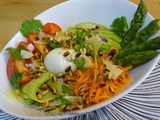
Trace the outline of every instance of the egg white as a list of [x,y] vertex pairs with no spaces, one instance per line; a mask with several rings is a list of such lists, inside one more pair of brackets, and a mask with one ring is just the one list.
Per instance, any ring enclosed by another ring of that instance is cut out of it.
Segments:
[[76,53],[74,49],[68,49],[64,48],[60,47],[62,48],[56,48],[49,52],[46,56],[44,60],[44,64],[47,70],[55,74],[61,73],[65,74],[66,73],[65,70],[66,67],[71,66],[71,70],[74,71],[77,69],[75,63],[74,65],[73,61],[70,61],[65,57],[62,55],[67,51],[71,52],[70,53],[69,55],[74,55]]

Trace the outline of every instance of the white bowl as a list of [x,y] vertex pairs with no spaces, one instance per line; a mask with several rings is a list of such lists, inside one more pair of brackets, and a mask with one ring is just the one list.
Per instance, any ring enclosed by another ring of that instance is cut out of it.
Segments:
[[[125,16],[128,20],[129,24],[137,8],[137,6],[127,1],[123,0],[71,0],[73,1],[68,1],[53,7],[47,10],[36,17],[36,18],[41,20],[43,23],[50,22],[54,22],[61,26],[64,31],[68,26],[70,26],[80,22],[89,21],[102,24],[109,27],[113,20],[118,17]],[[151,72],[157,63],[158,59],[159,61],[159,56],[158,56],[149,62],[145,64],[130,71],[130,72],[132,79],[130,83],[126,86],[125,90],[120,93],[116,95],[110,99],[103,102],[90,107],[79,110],[75,113],[54,115],[55,114],[49,115],[47,115],[36,110],[31,109],[30,107],[26,106],[21,103],[17,102],[13,102],[7,99],[6,95],[3,93],[5,92],[12,89],[9,81],[7,78],[6,71],[6,67],[7,61],[9,56],[5,50],[8,47],[13,46],[13,47],[17,45],[18,41],[25,39],[22,35],[18,32],[10,41],[4,48],[1,53],[0,58],[1,67],[0,72],[0,83],[1,81],[0,88],[0,108],[6,112],[14,116],[27,119],[35,119],[39,120],[56,119],[61,119],[76,116],[74,115],[79,115],[98,109],[111,103],[117,100],[125,95],[131,91],[144,81],[145,79]],[[149,14],[148,13],[143,27],[147,25],[154,18]],[[156,35],[160,35],[158,32]]]

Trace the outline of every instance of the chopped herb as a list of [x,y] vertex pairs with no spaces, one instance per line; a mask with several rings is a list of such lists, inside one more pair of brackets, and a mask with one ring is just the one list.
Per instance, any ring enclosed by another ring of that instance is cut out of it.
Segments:
[[78,44],[81,44],[84,40],[85,35],[86,35],[85,31],[81,30],[77,30],[76,33],[76,38],[77,36],[76,40]]
[[69,104],[71,104],[69,103],[71,102],[66,99],[62,97],[64,96],[61,96],[55,99],[60,99],[61,100],[61,104],[57,106],[59,107],[59,108],[64,105]]
[[125,16],[122,16],[122,17],[114,19],[114,21],[112,23],[111,27],[112,31],[116,33],[118,36],[123,38],[126,34],[126,33],[128,30],[128,25],[127,20]]
[[43,27],[43,25],[41,21],[36,19],[33,19],[29,20],[24,20],[21,26],[20,31],[24,37],[27,37],[30,33],[39,32],[40,32],[40,31]]
[[60,44],[55,44],[55,43],[49,40],[47,40],[48,45],[52,48],[54,49],[57,48],[64,46]]
[[76,32],[76,40],[77,44],[75,48],[74,48],[76,52],[80,51],[81,48],[82,50],[85,46],[84,39],[84,37],[89,35],[91,32],[90,30],[86,31],[82,29],[78,29]]
[[95,56],[95,54],[93,50],[90,52],[91,57],[94,58]]
[[75,65],[76,65],[78,69],[85,70],[84,66],[86,61],[85,60],[83,57],[78,58],[80,59],[75,58],[73,61]]
[[85,43],[84,42],[80,44],[77,44],[74,48],[75,51],[78,52],[79,52],[81,48],[82,50],[85,46]]
[[20,51],[23,50],[25,50],[25,47],[22,45],[20,45],[19,49],[16,49],[12,47],[9,47],[6,49],[9,53],[10,54],[14,56],[14,59],[21,60],[23,59],[21,55],[20,56]]
[[31,72],[34,73],[43,73],[47,71],[45,70],[35,69]]
[[64,85],[63,84],[62,89],[63,91],[69,93],[74,94],[76,94],[72,91],[73,90],[68,87]]
[[16,73],[12,74],[10,79],[12,80],[10,81],[13,88],[13,89],[17,89],[21,87],[20,86],[18,82],[18,81],[22,79],[22,73],[18,72],[14,72]]

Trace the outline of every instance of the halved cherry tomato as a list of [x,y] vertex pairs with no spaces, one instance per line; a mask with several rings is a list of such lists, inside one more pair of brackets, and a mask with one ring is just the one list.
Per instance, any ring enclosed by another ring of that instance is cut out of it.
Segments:
[[25,71],[25,72],[29,72],[28,68],[24,66],[24,62],[19,60],[16,60],[15,58],[14,63],[14,67],[15,71],[21,72],[21,73]]
[[[21,85],[26,83],[30,81],[31,79],[31,75],[30,77],[29,71],[27,67],[25,67],[24,62],[25,61],[15,60],[13,56],[13,55],[11,55],[7,63],[7,74],[9,81],[11,76],[15,71],[17,71],[23,73],[22,80],[19,80],[19,84]],[[17,46],[16,50],[17,49],[21,46],[19,45],[23,45],[26,49],[28,44],[29,43],[27,43],[23,41],[21,41]]]
[[11,55],[7,63],[7,74],[9,81],[11,76],[15,71],[14,68],[14,59],[13,55]]
[[60,32],[61,31],[61,27],[58,25],[54,23],[47,23],[43,26],[43,30],[42,31],[47,34],[52,35],[56,33],[56,32]]
[[28,43],[23,41],[22,41],[17,45],[16,49],[17,49],[21,46],[24,46],[26,50],[27,48]]
[[28,42],[33,44],[33,45],[36,49],[38,51],[42,54],[44,55],[45,54],[44,50],[47,49],[48,49],[46,45],[42,44],[39,44],[34,41],[37,41],[39,38],[38,33],[32,33],[30,34],[29,34],[27,38]]
[[29,71],[27,67],[25,67],[24,62],[19,60],[14,60],[14,70],[19,72],[22,73],[22,80],[19,80],[18,82],[20,85],[28,83],[31,79],[31,77],[29,73]]
[[33,33],[29,34],[27,38],[28,42],[34,44],[32,45],[36,44],[35,41],[39,40],[39,33]]
[[[17,46],[16,48],[18,49],[21,45],[25,47],[25,49],[27,49],[28,43],[23,41],[21,41]],[[25,59],[24,62],[25,64],[29,64],[32,63],[32,58],[27,58],[29,59]]]
[[29,73],[27,72],[23,72],[23,79],[18,81],[19,84],[22,85],[28,83],[30,80],[31,82],[31,77]]
[[[7,63],[7,75],[9,80],[11,76],[15,71],[14,66],[14,60],[15,60],[13,56],[14,55],[11,55]],[[17,45],[16,49],[18,49],[22,44],[26,49],[28,44],[29,43],[27,43],[23,41],[22,41]]]

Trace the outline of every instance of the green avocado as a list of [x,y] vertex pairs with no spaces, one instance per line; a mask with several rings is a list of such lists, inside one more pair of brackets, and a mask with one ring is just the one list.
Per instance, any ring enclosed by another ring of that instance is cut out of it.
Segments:
[[58,96],[54,96],[51,92],[48,93],[44,96],[43,97],[41,100],[38,100],[36,96],[36,93],[39,88],[40,86],[41,88],[41,85],[48,81],[51,77],[51,73],[49,72],[46,72],[42,73],[41,77],[34,79],[33,79],[28,83],[22,86],[22,90],[23,94],[27,96],[29,100],[30,99],[41,103],[48,101],[49,101],[55,98],[56,97]]
[[121,42],[121,38],[116,35],[115,33],[110,30],[106,26],[99,24],[91,22],[80,22],[82,23],[75,24],[75,25],[68,28],[67,27],[67,32],[69,33],[71,32],[75,34],[76,34],[76,31],[80,29],[89,30],[91,31],[90,36],[99,36],[102,40],[104,42],[101,47],[100,50],[101,51],[108,51],[110,47],[115,47],[119,49],[121,49],[120,42]]

